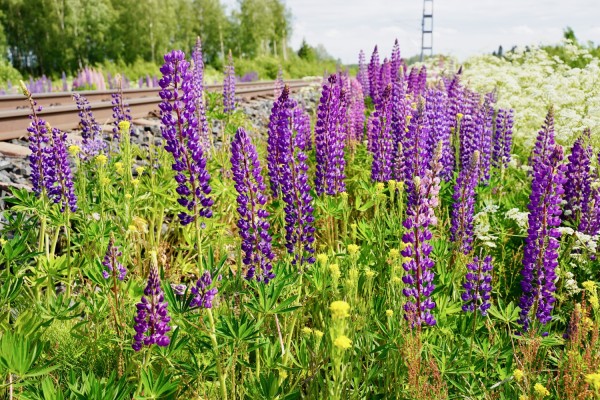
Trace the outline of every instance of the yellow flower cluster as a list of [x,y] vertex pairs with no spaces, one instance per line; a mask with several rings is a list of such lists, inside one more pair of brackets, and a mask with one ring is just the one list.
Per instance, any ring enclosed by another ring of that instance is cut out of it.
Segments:
[[339,348],[343,350],[345,350],[351,347],[352,346],[352,342],[347,336],[343,335],[341,335],[334,340],[334,345]]
[[353,255],[357,254],[360,248],[358,245],[354,244],[349,244],[347,247],[348,254]]
[[394,311],[390,309],[386,310],[386,316],[388,317],[392,317],[394,313]]
[[350,306],[347,302],[343,301],[335,301],[331,303],[330,307],[329,307],[331,312],[334,319],[341,319],[345,318],[349,316]]
[[514,379],[518,382],[520,382],[523,378],[524,374],[522,370],[518,369],[515,369],[513,372]]
[[586,375],[585,379],[586,383],[590,384],[596,391],[600,391],[600,369],[598,372]]
[[335,280],[339,279],[341,275],[340,269],[338,264],[330,264],[328,267],[330,273],[332,278]]
[[103,154],[99,154],[101,155],[96,156],[95,161],[97,165],[102,166],[106,164],[108,160],[107,156]]
[[389,254],[390,259],[392,259],[393,260],[398,258],[400,253],[400,251],[398,249],[392,248],[394,249],[390,249]]
[[123,175],[124,171],[124,167],[122,162],[117,162],[113,165],[115,165],[115,170],[117,174],[122,175]]
[[128,132],[130,128],[130,124],[131,125],[129,121],[120,121],[118,125],[120,131],[124,132]]
[[326,254],[321,253],[317,255],[316,258],[319,264],[322,266],[326,264],[328,260],[328,258]]
[[365,270],[365,274],[366,278],[370,280],[371,278],[372,280],[375,275],[375,272],[371,269],[370,268],[366,268]]
[[541,384],[540,383],[536,383],[534,386],[534,390],[539,396],[544,397],[545,397],[550,395],[549,391]]
[[385,186],[383,182],[377,182],[375,186],[377,191],[381,192],[381,190],[382,192]]
[[70,145],[68,149],[69,153],[74,157],[78,155],[80,153],[81,149],[79,146],[75,145]]

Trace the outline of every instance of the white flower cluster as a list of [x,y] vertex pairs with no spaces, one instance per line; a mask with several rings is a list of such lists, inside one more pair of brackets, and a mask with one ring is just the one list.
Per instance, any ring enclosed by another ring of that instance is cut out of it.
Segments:
[[574,278],[574,273],[568,271],[564,273],[564,287],[568,294],[572,296],[580,292],[581,290],[578,286],[577,282]]
[[476,239],[480,241],[483,245],[489,247],[494,248],[497,246],[494,242],[497,238],[497,236],[491,233],[491,226],[489,220],[489,215],[495,213],[499,210],[499,206],[491,203],[485,205],[483,209],[479,213],[475,214],[474,219],[474,235]]
[[[471,58],[466,61],[462,80],[467,86],[480,92],[487,92],[497,89],[499,107],[515,109],[514,138],[527,146],[532,146],[546,114],[550,104],[555,105],[555,121],[556,139],[561,145],[569,144],[580,134],[584,127],[588,127],[594,132],[600,128],[600,60],[593,58],[585,48],[581,48],[567,41],[564,44],[566,54],[574,57],[590,59],[589,63],[583,68],[572,68],[557,57],[552,57],[542,49],[534,47],[527,51],[519,50],[505,58],[499,58],[492,55],[482,55]],[[434,74],[441,66],[431,65]],[[446,74],[450,65],[443,65]]]
[[526,233],[528,228],[528,220],[529,212],[522,212],[517,208],[512,208],[505,213],[505,217],[516,222],[520,229],[522,233]]

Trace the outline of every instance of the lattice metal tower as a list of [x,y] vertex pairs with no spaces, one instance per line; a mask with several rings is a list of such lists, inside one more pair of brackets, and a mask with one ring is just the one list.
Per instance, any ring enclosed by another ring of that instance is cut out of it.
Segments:
[[422,30],[421,52],[420,57],[420,61],[422,62],[424,58],[426,52],[428,52],[430,56],[433,55],[433,0],[424,0],[423,5]]

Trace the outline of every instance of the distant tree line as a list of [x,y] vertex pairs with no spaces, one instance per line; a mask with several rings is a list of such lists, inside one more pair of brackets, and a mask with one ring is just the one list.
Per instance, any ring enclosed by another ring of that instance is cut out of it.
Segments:
[[230,49],[235,57],[252,59],[258,56],[266,55],[287,58],[288,40],[291,34],[291,14],[282,0],[239,0],[237,8],[228,14],[220,0],[0,0],[0,50],[6,59],[18,70],[35,75],[71,73],[87,65],[94,65],[106,61],[123,62],[129,64],[140,60],[160,63],[163,53],[175,47],[189,51],[193,46],[198,35],[202,38],[205,62],[220,69],[224,53]]

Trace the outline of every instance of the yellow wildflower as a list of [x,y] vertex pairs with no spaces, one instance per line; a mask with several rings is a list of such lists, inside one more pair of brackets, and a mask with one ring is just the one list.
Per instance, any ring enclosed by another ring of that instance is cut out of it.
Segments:
[[519,398],[519,400],[529,400],[528,396],[526,395],[520,395]]
[[75,145],[70,145],[68,149],[69,153],[74,157],[78,155],[80,153],[81,149],[79,146]]
[[350,348],[352,346],[352,342],[347,336],[343,335],[342,335],[335,339],[334,344],[337,347],[343,350]]
[[129,225],[128,228],[128,232],[133,233],[139,232],[138,231],[138,230],[136,226],[134,225]]
[[141,176],[145,170],[146,168],[143,166],[138,166],[136,169],[136,171],[139,177],[140,176]]
[[541,384],[540,383],[536,383],[534,386],[534,391],[539,395],[542,397],[548,396],[550,394],[548,390]]
[[282,380],[285,380],[288,376],[288,375],[287,371],[286,371],[282,369],[279,370],[279,375]]
[[321,253],[317,255],[316,258],[319,264],[322,266],[326,264],[328,260],[328,256],[325,254]]
[[125,199],[129,200],[133,197],[132,196],[130,193],[126,193],[124,197],[125,197]]
[[377,191],[383,191],[384,187],[385,187],[383,182],[377,182],[375,186]]
[[457,113],[457,119],[460,120],[465,116],[461,113]]
[[596,391],[600,391],[600,369],[598,372],[586,375],[585,377],[585,381],[593,387]]
[[596,286],[596,282],[592,281],[586,281],[582,283],[582,287],[588,292],[591,293],[595,293]]
[[513,372],[514,379],[518,382],[520,382],[523,378],[524,374],[522,370],[518,369],[515,369]]
[[116,174],[122,175],[124,172],[124,167],[122,162],[116,162],[115,165],[115,171],[118,173]]
[[398,189],[398,190],[402,191],[404,186],[404,182],[402,181],[398,181],[400,182],[397,182],[396,186]]
[[329,307],[331,312],[334,319],[341,319],[345,318],[349,316],[350,306],[347,302],[343,301],[335,301],[331,303],[330,307]]
[[407,263],[413,259],[410,257],[403,257],[402,262],[403,264]]
[[392,317],[394,313],[394,311],[390,309],[386,310],[386,316],[388,317]]
[[360,248],[358,245],[354,244],[349,244],[347,247],[348,254],[353,255],[354,255],[358,252]]
[[397,181],[392,179],[388,181],[388,187],[391,192],[392,192],[396,189]]
[[7,243],[7,240],[3,238],[0,238],[0,245],[3,246]]
[[132,179],[132,184],[135,186],[137,186],[139,183],[140,182],[139,179]]
[[314,328],[313,333],[317,339],[321,339],[323,335],[323,332],[319,330],[315,329]]
[[309,334],[313,333],[313,329],[309,328],[311,327],[303,327],[302,329],[302,333],[305,335],[311,335]]
[[600,304],[599,305],[599,300],[597,296],[591,296],[588,300],[590,304],[594,309],[598,309]]
[[120,131],[125,132],[129,132],[130,127],[131,125],[129,121],[120,121],[118,125]]
[[368,268],[366,269],[365,270],[365,276],[368,278],[366,279],[371,279],[375,276],[375,272],[372,269]]
[[102,177],[100,180],[101,184],[104,186],[105,186],[111,183],[110,178],[106,177]]
[[346,200],[348,197],[348,193],[346,192],[341,192],[340,195],[343,200]]
[[397,259],[399,257],[400,251],[397,249],[390,249],[389,253],[389,257],[392,259]]
[[402,279],[400,277],[394,276],[392,279],[392,283],[397,285],[402,283]]
[[96,155],[95,162],[100,166],[102,166],[106,164],[108,159],[106,155],[102,154],[101,154],[97,156]]
[[330,273],[333,279],[336,280],[341,276],[341,273],[338,264],[330,264],[328,267]]

